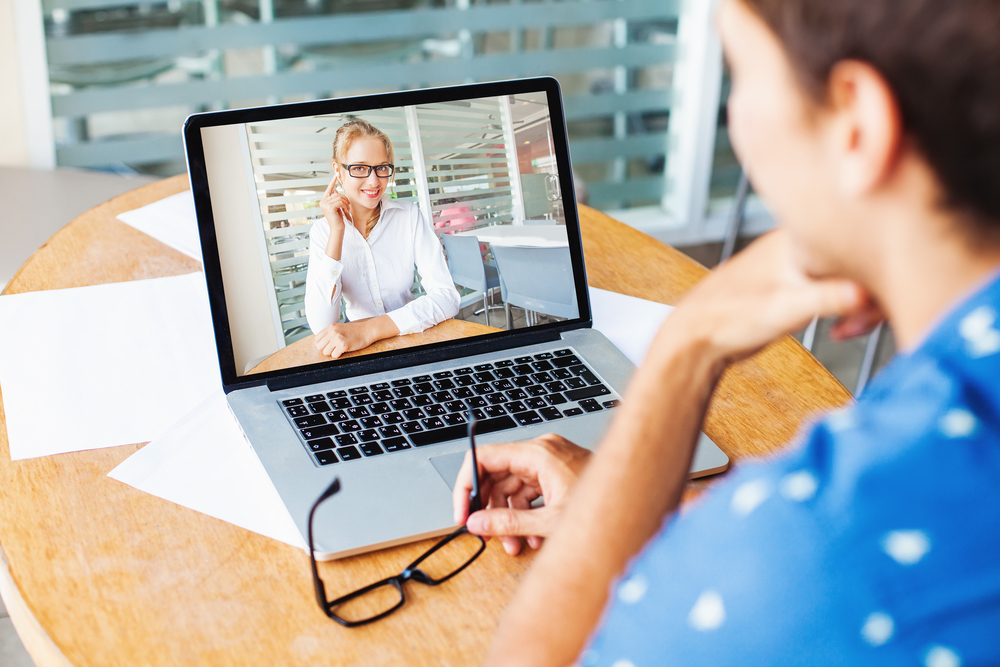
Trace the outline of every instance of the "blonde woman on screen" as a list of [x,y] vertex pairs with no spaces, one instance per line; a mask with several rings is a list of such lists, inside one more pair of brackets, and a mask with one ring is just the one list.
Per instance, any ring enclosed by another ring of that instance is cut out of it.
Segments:
[[[333,144],[334,176],[319,203],[325,217],[314,224],[310,239],[310,256],[305,299],[306,314],[318,350],[333,358],[397,335],[420,332],[458,314],[460,300],[444,258],[443,249],[430,223],[413,203],[394,200],[386,193],[394,173],[392,143],[386,134],[368,122],[356,118],[337,130]],[[420,276],[426,295],[413,299],[414,267]],[[341,298],[346,306],[347,322],[340,323]]]

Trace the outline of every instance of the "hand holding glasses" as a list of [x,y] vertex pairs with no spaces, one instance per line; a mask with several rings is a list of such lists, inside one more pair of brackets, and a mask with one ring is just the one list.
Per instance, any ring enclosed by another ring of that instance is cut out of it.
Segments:
[[[314,503],[310,511],[308,523],[308,542],[314,586],[318,604],[327,616],[346,627],[355,627],[376,621],[399,609],[405,602],[403,584],[410,580],[433,586],[443,583],[456,575],[469,565],[485,550],[486,544],[482,537],[469,533],[464,525],[443,539],[409,565],[398,575],[384,579],[328,602],[325,587],[318,573],[313,535],[313,521],[316,510],[322,502],[339,492],[341,483],[337,477]],[[482,508],[479,489],[478,468],[474,436],[476,421],[470,410],[468,428],[473,467],[473,487],[470,493],[470,514]]]

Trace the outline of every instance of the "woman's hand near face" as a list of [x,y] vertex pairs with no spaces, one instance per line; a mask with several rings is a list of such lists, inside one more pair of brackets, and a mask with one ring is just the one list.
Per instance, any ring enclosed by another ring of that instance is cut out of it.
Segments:
[[339,261],[341,257],[345,224],[345,211],[350,211],[350,203],[346,196],[336,191],[336,186],[339,181],[339,174],[335,173],[324,193],[319,205],[330,228],[330,233],[325,253],[332,258]]
[[[480,491],[485,509],[468,516],[469,496],[472,486],[472,466],[471,453],[467,454],[453,489],[453,505],[456,523],[465,523],[470,532],[486,537],[499,536],[507,553],[517,555],[521,549],[521,536],[526,537],[531,548],[538,549],[544,537],[549,535],[563,509],[570,491],[589,460],[590,452],[555,434],[547,434],[531,440],[483,447],[476,451],[481,470]],[[532,510],[530,503],[540,497],[544,498],[545,505]]]

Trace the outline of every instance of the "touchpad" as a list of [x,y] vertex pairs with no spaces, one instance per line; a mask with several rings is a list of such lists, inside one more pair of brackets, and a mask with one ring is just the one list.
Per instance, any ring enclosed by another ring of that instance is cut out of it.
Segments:
[[448,486],[452,491],[465,457],[465,451],[429,458],[430,463],[431,463]]

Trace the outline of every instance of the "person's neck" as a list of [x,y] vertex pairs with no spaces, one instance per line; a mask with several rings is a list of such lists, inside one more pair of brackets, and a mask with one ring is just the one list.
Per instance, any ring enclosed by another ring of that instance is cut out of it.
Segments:
[[867,283],[891,324],[899,350],[913,350],[919,345],[950,308],[1000,269],[1000,241],[978,239],[967,231],[966,223],[957,214],[938,208],[926,207],[921,210],[896,210],[895,214],[885,211],[879,240],[883,250],[880,263]]
[[351,213],[352,221],[355,227],[362,236],[367,235],[369,221],[375,216],[379,214],[379,206],[374,209],[370,209],[352,202],[351,205]]

